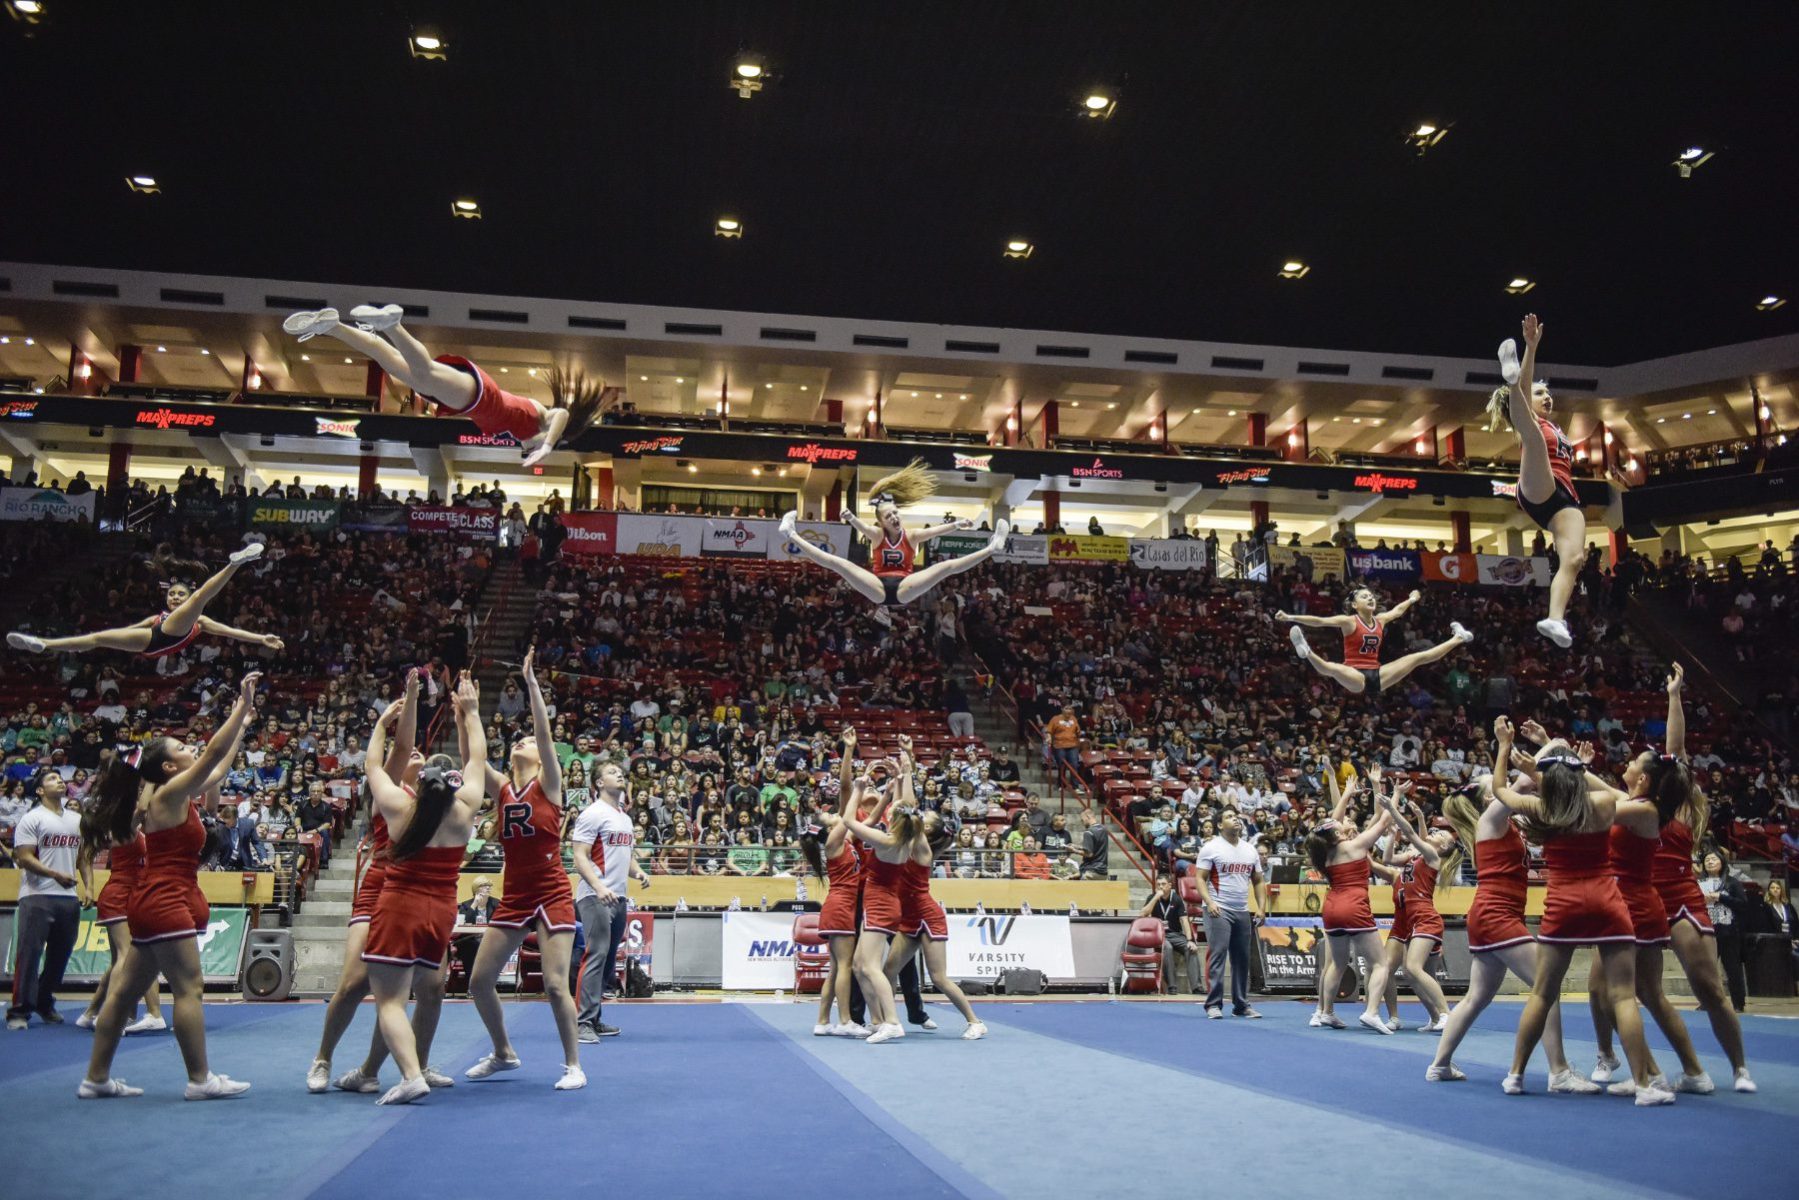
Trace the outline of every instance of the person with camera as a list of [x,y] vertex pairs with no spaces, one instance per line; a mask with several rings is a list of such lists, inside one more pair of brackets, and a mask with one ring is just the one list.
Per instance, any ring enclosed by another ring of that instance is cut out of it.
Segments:
[[1170,973],[1186,979],[1186,992],[1197,992],[1199,943],[1184,901],[1172,886],[1173,876],[1164,873],[1157,875],[1153,893],[1138,914],[1139,918],[1155,917],[1165,923],[1165,943],[1172,955],[1164,967],[1165,979]]

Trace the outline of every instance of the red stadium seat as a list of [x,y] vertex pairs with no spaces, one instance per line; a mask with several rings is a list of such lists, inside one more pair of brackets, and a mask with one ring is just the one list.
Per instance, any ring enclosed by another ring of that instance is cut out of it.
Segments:
[[1159,918],[1142,916],[1134,921],[1121,954],[1121,961],[1125,977],[1123,990],[1127,993],[1136,992],[1162,993],[1163,989],[1162,961],[1165,938],[1165,925]]
[[792,939],[795,945],[795,993],[816,994],[821,991],[828,976],[831,959],[829,947],[818,932],[819,914],[815,912],[803,912],[796,915],[792,929]]

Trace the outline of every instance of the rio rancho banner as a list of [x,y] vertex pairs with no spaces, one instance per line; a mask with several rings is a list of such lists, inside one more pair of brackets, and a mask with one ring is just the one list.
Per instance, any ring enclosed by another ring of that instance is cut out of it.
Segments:
[[946,971],[950,978],[995,980],[1005,969],[1032,968],[1043,972],[1051,981],[1072,979],[1075,975],[1069,917],[1063,916],[953,914],[948,917],[949,940],[946,949]]
[[0,520],[15,521],[46,520],[64,522],[85,520],[92,523],[95,513],[95,497],[93,493],[71,497],[53,489],[40,489],[8,486],[0,488]]

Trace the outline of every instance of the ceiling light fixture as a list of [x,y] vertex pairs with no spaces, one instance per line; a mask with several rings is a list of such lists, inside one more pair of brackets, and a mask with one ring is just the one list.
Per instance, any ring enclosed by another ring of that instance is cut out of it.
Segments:
[[206,348],[201,348],[200,353],[204,356],[210,356],[210,350]]
[[1309,265],[1300,260],[1294,259],[1289,259],[1284,261],[1278,274],[1280,278],[1290,280],[1298,280],[1307,275],[1311,269]]
[[1422,156],[1441,142],[1449,130],[1449,125],[1439,125],[1433,122],[1421,122],[1404,135],[1404,140],[1414,151],[1417,155]]
[[1681,179],[1690,178],[1694,170],[1708,162],[1715,156],[1714,152],[1695,145],[1681,151],[1671,165],[1675,167]]
[[44,16],[42,0],[8,0],[6,6],[9,12],[15,19],[27,24],[37,24]]
[[1238,415],[1237,410],[1231,409],[1226,412],[1229,417],[1234,417]]
[[162,190],[155,177],[145,174],[135,174],[126,178],[127,185],[131,191],[142,194],[157,194]]
[[675,379],[675,383],[680,384],[684,384],[686,378],[678,376]]
[[1756,305],[1757,311],[1772,311],[1783,306],[1788,302],[1785,298],[1770,294],[1763,297]]
[[11,340],[9,336],[0,336],[0,345],[10,344]]
[[1085,96],[1082,102],[1081,112],[1084,117],[1100,120],[1108,119],[1115,113],[1117,106],[1117,99],[1104,89],[1094,89]]
[[751,472],[752,476],[759,477],[762,473],[762,469],[758,466],[752,467]]
[[1514,295],[1522,295],[1532,290],[1537,286],[1536,282],[1525,277],[1515,275],[1505,287],[1506,293]]
[[1117,408],[1117,404],[1115,403],[1108,403],[1106,407],[1108,411],[1112,411]]
[[809,385],[800,385],[799,389],[803,392],[809,391]]
[[1080,403],[1078,400],[1070,401],[1070,407],[1079,409]]
[[303,362],[310,362],[310,356],[307,354],[301,354],[299,359]]
[[698,473],[698,465],[690,463],[686,469],[691,473]]
[[1016,259],[1027,259],[1033,255],[1035,248],[1033,244],[1026,239],[1014,238],[1007,242],[1003,253],[1004,257]]
[[408,40],[409,52],[412,58],[429,61],[446,62],[448,55],[448,42],[437,29],[430,27],[419,27],[414,29]]
[[715,236],[730,239],[742,238],[744,230],[743,225],[740,219],[729,215],[716,218],[714,230]]
[[766,68],[762,58],[756,55],[742,54],[736,59],[728,85],[743,99],[753,98],[765,86]]
[[160,353],[167,353],[167,348],[163,345],[158,345],[155,350]]
[[482,218],[482,211],[477,201],[469,198],[461,198],[452,202],[452,215],[457,218],[477,220]]

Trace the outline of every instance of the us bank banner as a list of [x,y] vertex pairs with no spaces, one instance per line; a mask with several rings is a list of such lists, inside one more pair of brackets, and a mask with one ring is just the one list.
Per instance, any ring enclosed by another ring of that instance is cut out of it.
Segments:
[[1005,969],[1032,968],[1043,972],[1051,981],[1073,979],[1075,972],[1069,917],[1065,916],[954,914],[948,916],[949,937],[945,967],[950,978],[995,980]]

